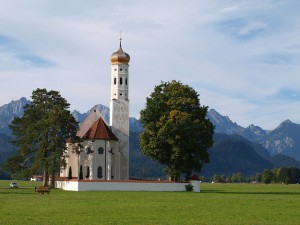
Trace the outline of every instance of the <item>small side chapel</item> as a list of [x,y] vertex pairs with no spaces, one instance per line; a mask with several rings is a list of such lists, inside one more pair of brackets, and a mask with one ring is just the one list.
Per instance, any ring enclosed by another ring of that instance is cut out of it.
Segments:
[[111,89],[110,112],[110,120],[109,125],[106,124],[99,111],[97,106],[93,107],[86,119],[81,124],[77,135],[84,140],[81,144],[80,154],[73,153],[71,144],[67,142],[67,150],[66,167],[60,173],[60,177],[69,177],[70,173],[75,178],[86,180],[129,180],[129,70],[128,72],[130,57],[127,53],[123,51],[120,37],[120,42],[119,49],[111,55]]

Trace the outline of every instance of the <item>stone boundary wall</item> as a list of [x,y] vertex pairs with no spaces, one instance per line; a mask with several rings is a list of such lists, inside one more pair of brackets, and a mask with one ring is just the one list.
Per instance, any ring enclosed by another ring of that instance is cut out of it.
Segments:
[[173,192],[178,191],[186,191],[185,185],[192,184],[194,188],[193,192],[200,192],[200,181],[182,182],[155,181],[94,181],[86,180],[82,181],[74,180],[65,181],[56,181],[56,187],[64,190],[73,191],[169,191]]

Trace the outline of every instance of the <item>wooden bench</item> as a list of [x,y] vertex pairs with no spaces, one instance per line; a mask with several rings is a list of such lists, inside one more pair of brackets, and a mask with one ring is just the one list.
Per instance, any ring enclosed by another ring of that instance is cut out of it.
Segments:
[[43,195],[45,193],[49,194],[50,192],[50,188],[49,187],[45,187],[41,186],[42,187],[35,187],[35,192],[38,194],[42,194]]

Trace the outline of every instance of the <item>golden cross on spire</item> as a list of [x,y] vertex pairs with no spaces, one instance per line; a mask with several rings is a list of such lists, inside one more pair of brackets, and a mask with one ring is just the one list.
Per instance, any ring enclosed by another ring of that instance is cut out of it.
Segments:
[[121,34],[122,36],[122,32],[120,30],[119,34],[120,46],[121,49],[121,43],[122,39]]

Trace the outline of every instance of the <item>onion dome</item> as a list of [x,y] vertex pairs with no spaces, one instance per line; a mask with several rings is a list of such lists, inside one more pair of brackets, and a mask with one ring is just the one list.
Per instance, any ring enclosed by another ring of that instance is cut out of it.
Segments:
[[118,51],[113,53],[111,56],[111,63],[114,64],[120,64],[120,63],[124,64],[128,64],[129,60],[130,62],[130,58],[129,54],[128,54],[122,50],[121,41],[121,37],[120,40],[120,45]]

